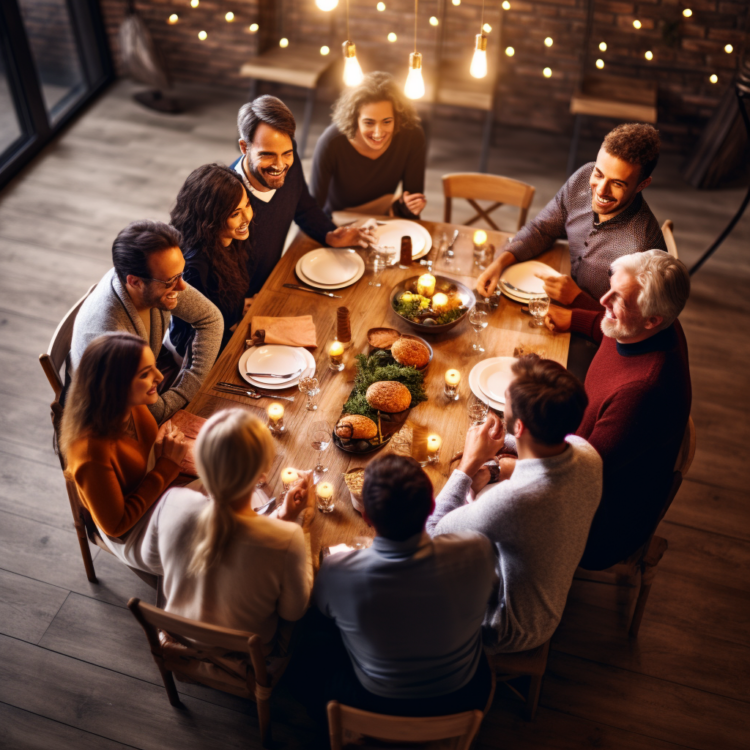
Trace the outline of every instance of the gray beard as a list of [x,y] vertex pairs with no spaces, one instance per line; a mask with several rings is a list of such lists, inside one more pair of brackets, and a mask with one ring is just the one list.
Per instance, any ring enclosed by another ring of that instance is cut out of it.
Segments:
[[620,323],[622,322],[610,320],[606,316],[602,318],[601,325],[601,330],[605,336],[616,339],[625,339],[635,337],[640,331],[637,329],[631,328]]

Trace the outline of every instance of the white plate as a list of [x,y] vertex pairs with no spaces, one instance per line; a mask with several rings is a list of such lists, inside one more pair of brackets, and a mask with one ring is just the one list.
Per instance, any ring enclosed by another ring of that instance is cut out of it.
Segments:
[[514,295],[519,296],[538,294],[544,294],[544,282],[534,274],[539,273],[548,276],[560,276],[561,274],[545,264],[534,260],[516,263],[506,268],[500,279],[515,287],[511,291]]
[[484,368],[490,365],[495,358],[491,358],[480,362],[471,369],[469,376],[469,385],[472,393],[485,403],[489,403],[490,407],[500,411],[504,411],[504,404],[494,400],[485,394],[481,389],[479,382],[479,377]]
[[[315,373],[315,360],[312,354],[306,349],[299,347],[286,347],[291,348],[300,353],[304,360],[305,368],[301,374],[287,382],[281,383],[271,383],[259,382],[258,380],[247,375],[247,368],[246,363],[256,347],[252,347],[244,352],[240,357],[238,365],[240,374],[243,379],[251,385],[266,390],[283,390],[297,385],[301,377],[312,377]],[[278,346],[276,345],[267,345],[270,346]]]
[[[251,348],[251,353],[245,363],[245,372],[282,374],[295,373],[299,376],[299,371],[305,368],[306,362],[298,347],[271,344]],[[282,379],[282,378],[263,377],[256,375],[250,379],[265,386],[285,384],[294,379],[295,375]]]
[[[347,249],[343,252],[351,253],[351,257],[357,265],[358,269],[353,278],[343,283],[337,284],[324,284],[316,282],[309,278],[303,271],[301,266],[304,256],[298,262],[295,268],[296,275],[304,283],[312,287],[327,290],[332,290],[341,289],[352,285],[361,279],[365,272],[365,264],[363,258],[353,250]],[[342,253],[342,250],[337,251]]]
[[505,403],[505,391],[512,380],[514,376],[511,370],[511,366],[515,362],[515,358],[511,357],[499,357],[491,359],[478,375],[478,383],[481,390],[488,398],[504,405]]
[[503,285],[501,283],[500,288],[504,295],[511,300],[517,302],[521,304],[528,304],[530,300],[532,295],[526,296],[522,296],[515,293],[509,290]]
[[416,260],[427,255],[432,247],[432,237],[426,228],[413,221],[402,219],[393,219],[375,228],[375,235],[380,246],[394,247],[396,251],[396,257],[400,256],[401,238],[407,235],[412,238],[412,259]]
[[354,252],[347,252],[347,249],[335,249],[322,247],[302,255],[300,267],[305,276],[314,282],[326,285],[335,285],[349,282],[356,274],[359,269],[355,259],[359,256]]

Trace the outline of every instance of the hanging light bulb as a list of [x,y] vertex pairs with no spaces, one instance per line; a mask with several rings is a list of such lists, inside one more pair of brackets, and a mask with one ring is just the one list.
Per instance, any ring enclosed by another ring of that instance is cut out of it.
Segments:
[[439,25],[439,21],[437,17],[433,16],[431,16],[429,20],[430,25],[434,26],[438,26]]
[[376,7],[379,12],[382,12],[386,10],[386,6],[384,2],[378,2]]
[[452,0],[452,4],[457,7],[458,6],[460,6],[461,2],[461,0]]
[[470,73],[472,77],[479,79],[486,77],[487,73],[487,46],[488,38],[483,34],[477,34],[475,38],[475,49],[470,68]]
[[653,52],[649,50],[644,53],[645,59],[647,59],[649,61],[653,60]]
[[235,16],[233,12],[230,11],[225,14],[225,20],[230,23],[234,21]]
[[397,36],[394,32],[390,32],[387,36],[387,40],[392,43],[396,42],[398,37]]
[[688,18],[692,16],[693,15],[693,11],[689,8],[685,8],[682,13],[684,17]]
[[598,69],[603,69],[605,66],[605,64],[603,60],[601,59],[597,59],[595,64]]
[[718,82],[718,77],[716,74],[712,74],[709,79],[710,83],[715,84]]
[[342,46],[345,61],[344,74],[344,83],[348,86],[357,86],[363,81],[363,74],[359,63],[356,56],[356,49],[355,44],[347,40]]
[[334,10],[338,5],[338,0],[316,0],[316,4],[318,8],[322,11],[326,12]]
[[191,7],[196,8],[199,6],[199,0],[191,0]]
[[543,69],[543,73],[544,77],[548,78],[552,77],[553,73],[552,69],[550,67],[546,67]]
[[330,48],[325,45],[320,48],[320,54],[323,56],[327,56],[330,52]]
[[515,49],[511,46],[510,46],[505,49],[505,54],[510,57],[514,56],[515,52]]
[[731,44],[727,44],[726,46],[725,44],[724,50],[727,54],[731,54],[733,51],[733,45]]
[[602,41],[603,42],[600,42],[598,46],[600,51],[604,52],[607,50],[607,46],[606,42]]
[[554,42],[553,38],[550,37],[546,37],[544,41],[544,45],[547,47],[552,47]]
[[507,11],[511,9],[511,5],[509,1],[508,3],[508,0],[504,0],[504,1],[502,4],[502,8]]
[[207,32],[204,30],[202,30],[198,33],[198,37],[201,41],[205,41],[207,38]]
[[259,25],[256,23],[252,23],[248,28],[249,32],[254,34],[255,32],[256,34],[259,29]]
[[177,14],[171,14],[168,19],[168,23],[172,25],[178,23],[179,19],[179,18]]
[[633,22],[633,27],[636,29],[640,29],[642,26],[642,24],[640,20],[636,19]]
[[279,47],[284,48],[288,47],[289,43],[288,39],[284,37],[285,38],[281,38],[279,42]]
[[425,88],[422,73],[422,55],[418,52],[412,52],[409,57],[409,71],[404,90],[405,95],[411,99],[419,99],[423,97],[425,93]]

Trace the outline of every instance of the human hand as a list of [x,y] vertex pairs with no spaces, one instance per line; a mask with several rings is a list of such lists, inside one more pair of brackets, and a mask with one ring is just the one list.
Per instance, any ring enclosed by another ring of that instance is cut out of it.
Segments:
[[479,293],[485,297],[491,296],[495,291],[500,277],[505,269],[516,262],[515,256],[507,251],[505,251],[487,267],[478,278],[476,288]]
[[[284,496],[281,506],[278,511],[277,516],[280,520],[295,521],[306,508],[314,508],[315,502],[315,495],[313,483],[312,471],[298,471],[299,477],[291,486]],[[304,525],[308,527],[313,517],[313,513],[306,513],[304,519]]]
[[332,247],[350,247],[352,246],[367,247],[375,243],[375,238],[373,229],[369,228],[366,229],[350,226],[340,227],[326,235],[326,244]]
[[163,434],[161,442],[160,453],[160,457],[164,457],[172,460],[175,464],[180,465],[185,457],[189,448],[187,440],[185,436],[179,429],[172,426],[170,421],[168,421],[170,431]]
[[535,276],[543,280],[545,292],[551,299],[565,305],[570,305],[581,292],[580,287],[574,282],[570,276],[565,275],[555,276],[536,273]]
[[412,193],[404,191],[400,199],[401,201],[412,214],[419,215],[426,205],[426,197],[421,193]]
[[485,465],[482,465],[474,477],[471,486],[471,488],[475,495],[489,483],[491,478],[491,473],[489,468]]
[[556,306],[550,306],[547,314],[543,320],[547,328],[554,333],[559,333],[566,332],[570,329],[572,317],[572,311],[567,309]]
[[485,463],[496,456],[503,449],[505,436],[505,429],[503,421],[492,412],[488,412],[485,423],[478,425],[474,425],[467,432],[462,459],[458,468],[467,475],[473,478]]

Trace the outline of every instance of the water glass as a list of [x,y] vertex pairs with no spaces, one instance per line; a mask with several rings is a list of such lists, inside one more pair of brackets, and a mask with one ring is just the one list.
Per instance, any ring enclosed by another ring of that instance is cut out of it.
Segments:
[[314,470],[315,473],[320,474],[326,473],[329,469],[321,464],[322,454],[328,447],[332,438],[332,430],[330,424],[324,420],[312,422],[312,424],[309,429],[308,434],[312,448],[319,452],[318,462]]
[[382,283],[381,278],[383,272],[387,264],[387,256],[383,248],[375,247],[370,251],[369,258],[369,267],[372,273],[372,275],[368,283],[369,286],[377,287],[381,287]]
[[472,425],[482,425],[486,420],[489,409],[489,404],[476,396],[474,394],[469,401],[467,409],[471,426]]
[[488,326],[488,313],[484,305],[478,304],[472,308],[469,314],[469,321],[475,333],[475,339],[471,349],[476,353],[484,353],[485,350],[481,343],[480,335],[482,330]]
[[529,310],[534,319],[533,321],[533,325],[538,327],[544,325],[544,318],[549,309],[550,303],[550,298],[544,294],[537,295],[534,295],[529,301]]
[[316,397],[320,391],[318,378],[314,377],[302,377],[299,382],[298,387],[300,391],[305,394],[307,398],[306,403],[306,409],[309,411],[315,411],[318,409],[318,405],[316,401]]

